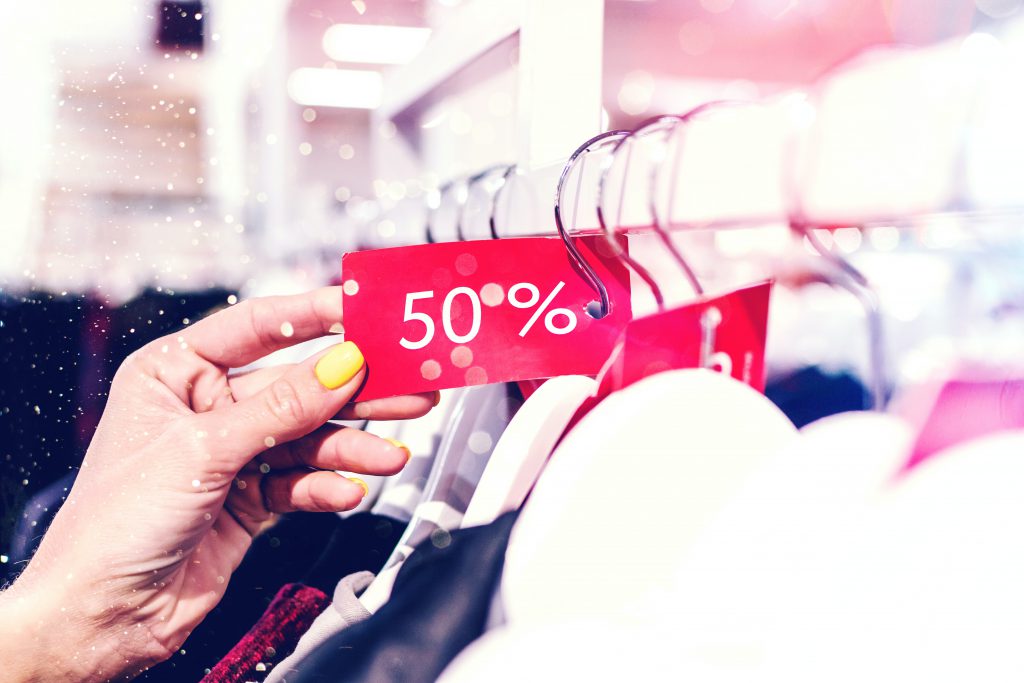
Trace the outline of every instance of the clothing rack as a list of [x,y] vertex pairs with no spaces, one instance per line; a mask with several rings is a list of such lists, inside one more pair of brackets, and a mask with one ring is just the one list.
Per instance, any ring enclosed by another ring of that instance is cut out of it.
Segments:
[[[976,188],[957,189],[964,167],[992,150],[979,151],[968,133],[977,120],[985,117],[984,102],[1006,84],[982,73],[992,64],[968,60],[960,40],[920,49],[890,48],[875,50],[845,62],[810,89],[722,110],[711,109],[688,124],[671,154],[680,167],[672,190],[680,197],[666,227],[679,231],[801,224],[827,227],[896,226],[921,223],[935,216],[970,216],[1000,212],[1016,215],[1024,206],[1024,192],[992,201]],[[515,166],[493,198],[494,232],[472,225],[426,232],[430,203],[440,198],[381,200],[382,216],[358,226],[357,242],[363,249],[461,239],[556,235],[550,214],[558,178],[573,146],[597,133],[593,113],[600,110],[600,59],[587,50],[600,49],[601,3],[566,3],[556,21],[563,29],[551,31],[551,15],[530,10],[534,3],[501,3],[493,25],[478,2],[454,10],[414,65],[397,70],[386,88],[391,97],[375,116],[376,126],[397,131],[377,157],[380,178],[395,178],[414,170],[464,182],[479,169]],[[497,52],[513,54],[518,44],[519,61],[513,70],[519,78],[514,157],[482,152],[476,167],[456,168],[442,160],[431,141],[431,123],[459,110],[461,102],[508,83],[473,70],[501,69],[502,60],[490,59]],[[577,180],[567,183],[563,206],[572,207],[567,222],[575,234],[596,230],[597,187],[605,156],[597,152],[580,158]],[[639,233],[652,222],[649,188],[618,177],[621,199],[617,224]],[[448,32],[477,36],[457,55],[452,54]],[[924,163],[918,157],[924,138],[942,141]],[[938,89],[926,81],[936,72],[960,74]],[[925,74],[908,86],[908,72]],[[877,90],[878,101],[862,97]],[[489,30],[469,30],[485,23]]]

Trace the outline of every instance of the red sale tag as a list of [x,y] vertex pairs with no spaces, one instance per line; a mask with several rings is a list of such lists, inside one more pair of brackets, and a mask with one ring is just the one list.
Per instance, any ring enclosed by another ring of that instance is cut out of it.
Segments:
[[600,371],[631,315],[629,277],[625,266],[610,253],[603,237],[578,238],[576,244],[609,291],[611,314],[597,321],[583,310],[596,294],[575,269],[560,238],[546,237],[446,243],[347,253],[342,262],[345,337],[358,345],[367,361],[367,379],[357,398],[363,400],[456,387],[574,374],[593,375]]
[[765,282],[713,297],[707,297],[690,304],[634,320],[628,323],[617,346],[601,372],[597,392],[579,408],[566,429],[566,433],[608,395],[652,375],[669,370],[692,368],[709,368],[731,376],[763,392],[765,367],[764,362],[771,283]]
[[613,391],[624,388],[646,377],[666,370],[705,367],[721,372],[764,392],[764,361],[771,282],[765,282],[713,297],[703,299],[685,306],[637,319],[628,324],[617,352],[602,373],[599,395],[604,396]]

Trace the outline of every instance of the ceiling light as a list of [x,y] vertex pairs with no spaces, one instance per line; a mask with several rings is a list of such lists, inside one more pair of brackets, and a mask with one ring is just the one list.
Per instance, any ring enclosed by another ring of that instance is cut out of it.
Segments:
[[322,43],[325,53],[333,60],[340,62],[380,64],[407,64],[422,50],[432,32],[428,28],[381,25],[357,24],[336,24],[329,27],[323,37]]
[[374,71],[310,68],[299,68],[291,73],[287,82],[287,91],[292,100],[301,105],[308,106],[367,109],[374,109],[380,105],[382,94],[382,78],[380,73]]

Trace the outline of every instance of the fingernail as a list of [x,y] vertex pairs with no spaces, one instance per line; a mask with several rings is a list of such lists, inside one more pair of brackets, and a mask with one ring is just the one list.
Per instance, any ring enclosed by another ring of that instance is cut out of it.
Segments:
[[401,449],[405,452],[407,463],[411,456],[411,451],[407,445],[400,441],[396,439],[390,438],[385,438],[385,440],[397,448]]
[[441,400],[441,392],[436,390],[435,395],[433,406],[436,407],[440,404]]
[[363,490],[363,497],[367,496],[369,492],[368,486],[365,481],[359,478],[355,477],[348,477],[348,480],[360,486]]
[[356,375],[363,366],[365,361],[361,352],[353,342],[347,341],[334,347],[318,361],[315,367],[316,377],[323,386],[329,389],[336,389],[345,384]]

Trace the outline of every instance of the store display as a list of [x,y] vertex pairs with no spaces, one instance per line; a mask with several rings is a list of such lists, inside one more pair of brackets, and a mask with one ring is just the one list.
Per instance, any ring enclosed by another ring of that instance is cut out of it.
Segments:
[[[1017,675],[1024,636],[1019,452],[1024,438],[1024,184],[1014,180],[1023,145],[1024,4],[957,0],[930,8],[898,2],[768,3],[492,0],[248,3],[148,0],[123,8],[17,9],[0,27],[0,60],[0,88],[24,95],[0,116],[0,208],[4,213],[0,285],[0,588],[19,578],[62,505],[76,515],[74,485],[118,371],[144,345],[168,374],[163,358],[198,353],[182,331],[221,307],[254,332],[244,354],[207,327],[202,357],[223,373],[214,399],[181,398],[191,414],[239,407],[241,384],[320,353],[310,386],[343,404],[339,389],[365,368],[365,381],[331,422],[388,450],[395,469],[356,475],[367,495],[345,512],[270,512],[266,481],[316,471],[269,422],[296,406],[284,395],[247,439],[246,464],[219,476],[225,495],[251,496],[263,516],[232,516],[210,533],[238,533],[238,556],[207,575],[216,590],[183,595],[197,604],[224,596],[166,659],[136,674],[139,682],[251,683],[587,680],[997,680]],[[270,299],[267,316],[247,318],[247,299],[319,290],[306,323]],[[392,422],[379,400],[412,395],[430,414]],[[239,440],[238,433],[203,427],[181,438]],[[130,552],[138,537],[111,539]],[[207,377],[182,379],[188,393]],[[123,491],[102,497],[115,510]]]

